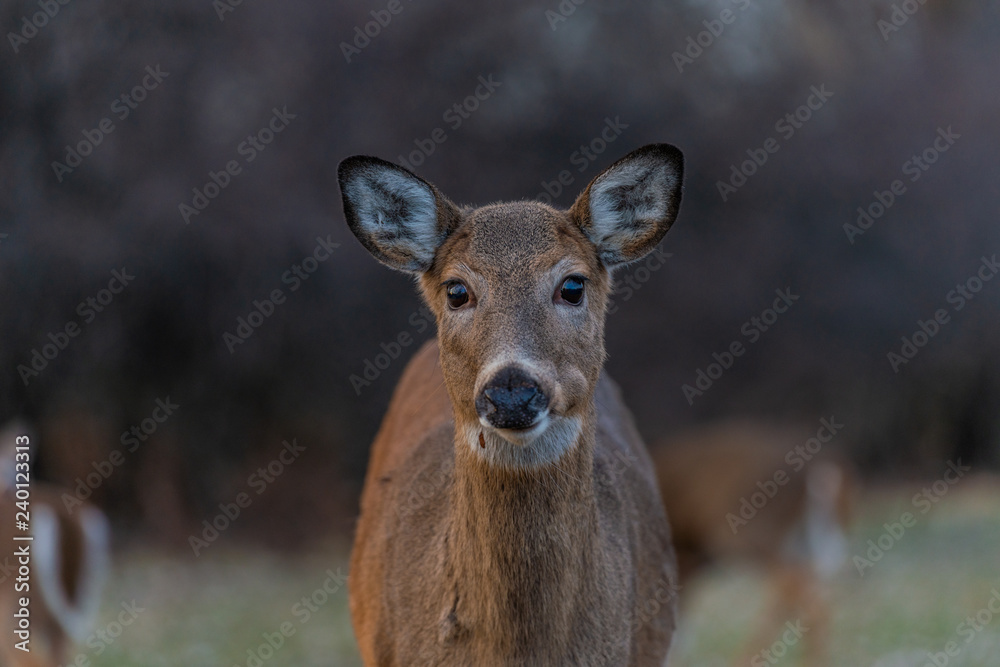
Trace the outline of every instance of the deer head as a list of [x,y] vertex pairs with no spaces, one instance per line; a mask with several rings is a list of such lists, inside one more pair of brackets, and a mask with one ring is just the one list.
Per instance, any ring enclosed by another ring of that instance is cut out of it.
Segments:
[[377,158],[358,155],[344,160],[338,169],[347,223],[362,245],[386,266],[416,275],[422,295],[436,316],[442,368],[461,441],[487,464],[509,468],[533,468],[555,461],[576,445],[593,412],[593,393],[604,362],[604,320],[615,268],[642,258],[661,241],[677,215],[681,197],[683,161],[681,152],[673,146],[655,143],[633,151],[594,178],[568,211],[531,201],[495,204],[477,208],[456,206],[435,187],[404,168]]

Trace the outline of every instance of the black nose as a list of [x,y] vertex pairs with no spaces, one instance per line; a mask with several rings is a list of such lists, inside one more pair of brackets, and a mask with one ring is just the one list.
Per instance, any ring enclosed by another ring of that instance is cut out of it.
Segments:
[[509,429],[524,429],[533,425],[539,414],[548,406],[548,399],[536,381],[524,371],[516,367],[508,367],[499,371],[486,385],[476,399],[477,413],[496,428]]

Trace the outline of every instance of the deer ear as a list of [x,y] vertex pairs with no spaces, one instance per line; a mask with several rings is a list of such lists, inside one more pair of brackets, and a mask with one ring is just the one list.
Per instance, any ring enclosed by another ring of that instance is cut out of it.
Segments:
[[570,213],[597,248],[600,259],[609,269],[641,258],[651,251],[662,239],[677,216],[681,197],[683,173],[683,156],[679,149],[667,144],[652,144],[635,150],[606,169],[591,182],[572,206]]
[[381,159],[367,156],[352,156],[339,164],[338,173],[346,220],[351,230],[365,248],[384,264],[401,271],[419,273],[426,271],[432,263],[435,253],[448,235],[456,226],[459,218],[457,208],[433,186],[406,169]]

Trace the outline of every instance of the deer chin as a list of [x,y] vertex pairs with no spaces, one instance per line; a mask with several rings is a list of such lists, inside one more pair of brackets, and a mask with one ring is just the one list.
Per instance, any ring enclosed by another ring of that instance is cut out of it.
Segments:
[[474,454],[491,466],[506,469],[536,469],[554,463],[577,444],[582,428],[582,419],[578,416],[558,416],[547,412],[528,429],[498,429],[483,423],[462,427],[462,436]]

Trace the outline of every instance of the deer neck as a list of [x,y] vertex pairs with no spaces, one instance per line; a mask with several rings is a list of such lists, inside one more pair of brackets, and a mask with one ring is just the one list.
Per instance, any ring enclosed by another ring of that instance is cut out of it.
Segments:
[[[533,469],[511,470],[491,465],[469,447],[467,438],[456,435],[455,478],[451,501],[453,512],[446,551],[445,573],[449,580],[449,606],[442,624],[443,639],[456,638],[468,631],[495,644],[492,650],[516,652],[530,646],[533,638],[553,649],[565,635],[579,603],[587,597],[581,592],[594,583],[598,519],[593,472],[596,420],[592,405],[574,444],[557,462]],[[503,637],[491,636],[497,629],[504,629]]]

